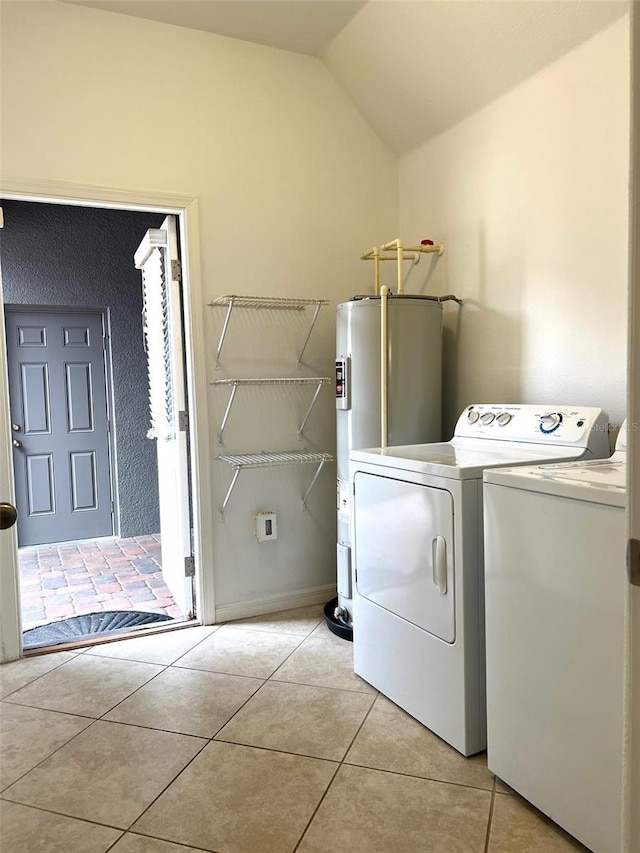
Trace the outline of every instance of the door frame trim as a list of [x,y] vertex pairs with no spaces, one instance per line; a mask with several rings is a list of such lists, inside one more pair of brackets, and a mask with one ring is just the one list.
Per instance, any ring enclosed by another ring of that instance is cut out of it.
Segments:
[[[194,536],[193,540],[196,565],[196,605],[201,624],[215,624],[215,609],[213,555],[213,526],[210,521],[214,516],[211,489],[208,395],[203,303],[200,262],[198,197],[160,192],[150,192],[64,182],[5,177],[0,179],[0,197],[13,200],[63,204],[172,214],[177,216],[183,271],[183,297],[186,369],[189,406],[190,458]],[[0,578],[3,594],[0,598],[0,654],[3,661],[14,660],[22,655],[17,554],[14,546],[12,558],[2,560]],[[4,309],[0,283],[0,386],[0,417],[8,417],[8,400],[4,400],[7,384],[6,345],[4,339]],[[8,485],[11,501],[16,497],[11,473]],[[3,546],[3,557],[12,549]]]
[[110,315],[109,309],[102,307],[89,307],[75,306],[23,304],[13,303],[6,305],[2,302],[3,315],[13,313],[44,312],[52,314],[91,314],[100,316],[104,334],[107,342],[103,357],[106,401],[107,406],[108,458],[112,524],[111,536],[118,536],[120,527],[119,510],[119,496],[116,472],[117,451],[113,377],[112,373]]

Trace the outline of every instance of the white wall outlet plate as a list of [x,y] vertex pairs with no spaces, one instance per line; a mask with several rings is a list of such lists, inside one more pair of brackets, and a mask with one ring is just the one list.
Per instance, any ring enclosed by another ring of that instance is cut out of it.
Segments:
[[259,542],[273,541],[277,539],[277,518],[275,513],[269,512],[261,512],[256,517],[256,535]]

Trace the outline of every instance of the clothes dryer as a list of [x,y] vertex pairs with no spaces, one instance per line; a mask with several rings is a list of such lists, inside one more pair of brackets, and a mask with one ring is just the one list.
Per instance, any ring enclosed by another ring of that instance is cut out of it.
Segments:
[[622,428],[611,459],[488,471],[484,472],[488,737],[488,768],[595,853],[609,853],[622,850],[623,765],[623,688],[626,570],[626,431]]
[[468,756],[486,748],[482,502],[482,475],[485,468],[567,460],[608,455],[607,418],[599,408],[486,404],[469,406],[458,419],[453,440],[446,442],[352,451],[350,471],[353,487],[354,552],[354,671],[463,754]]

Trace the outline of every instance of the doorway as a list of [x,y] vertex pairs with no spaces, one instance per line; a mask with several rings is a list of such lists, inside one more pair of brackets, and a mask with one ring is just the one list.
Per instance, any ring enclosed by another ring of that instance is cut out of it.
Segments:
[[[162,575],[158,482],[155,442],[146,437],[149,424],[148,373],[142,333],[142,280],[133,263],[133,254],[147,228],[162,224],[163,214],[18,201],[4,201],[3,276],[12,413],[19,448],[14,448],[16,495],[22,523],[17,532],[23,592],[23,627],[82,616],[124,609],[170,618],[193,618],[193,602],[178,609]],[[21,357],[29,349],[30,363],[11,357],[16,340],[23,343]],[[61,350],[42,359],[45,341]],[[66,439],[84,439],[84,446],[63,446]],[[95,343],[93,362],[84,358]],[[63,439],[57,435],[56,424],[61,424]],[[66,339],[70,347],[57,346]]]

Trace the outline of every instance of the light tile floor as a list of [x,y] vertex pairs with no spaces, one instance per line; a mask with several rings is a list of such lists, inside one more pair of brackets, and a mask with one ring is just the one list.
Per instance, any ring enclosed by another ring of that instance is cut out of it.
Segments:
[[177,618],[183,617],[162,577],[160,535],[151,535],[122,539],[111,537],[94,540],[19,548],[19,566],[23,630],[82,614],[116,610],[154,612]]
[[317,853],[344,850],[353,853],[567,853],[586,850],[498,781],[488,771],[484,755],[465,759],[352,673],[352,646],[331,634],[324,625],[320,605],[216,627],[196,627],[21,660],[0,667],[0,813],[0,848],[10,853]]

